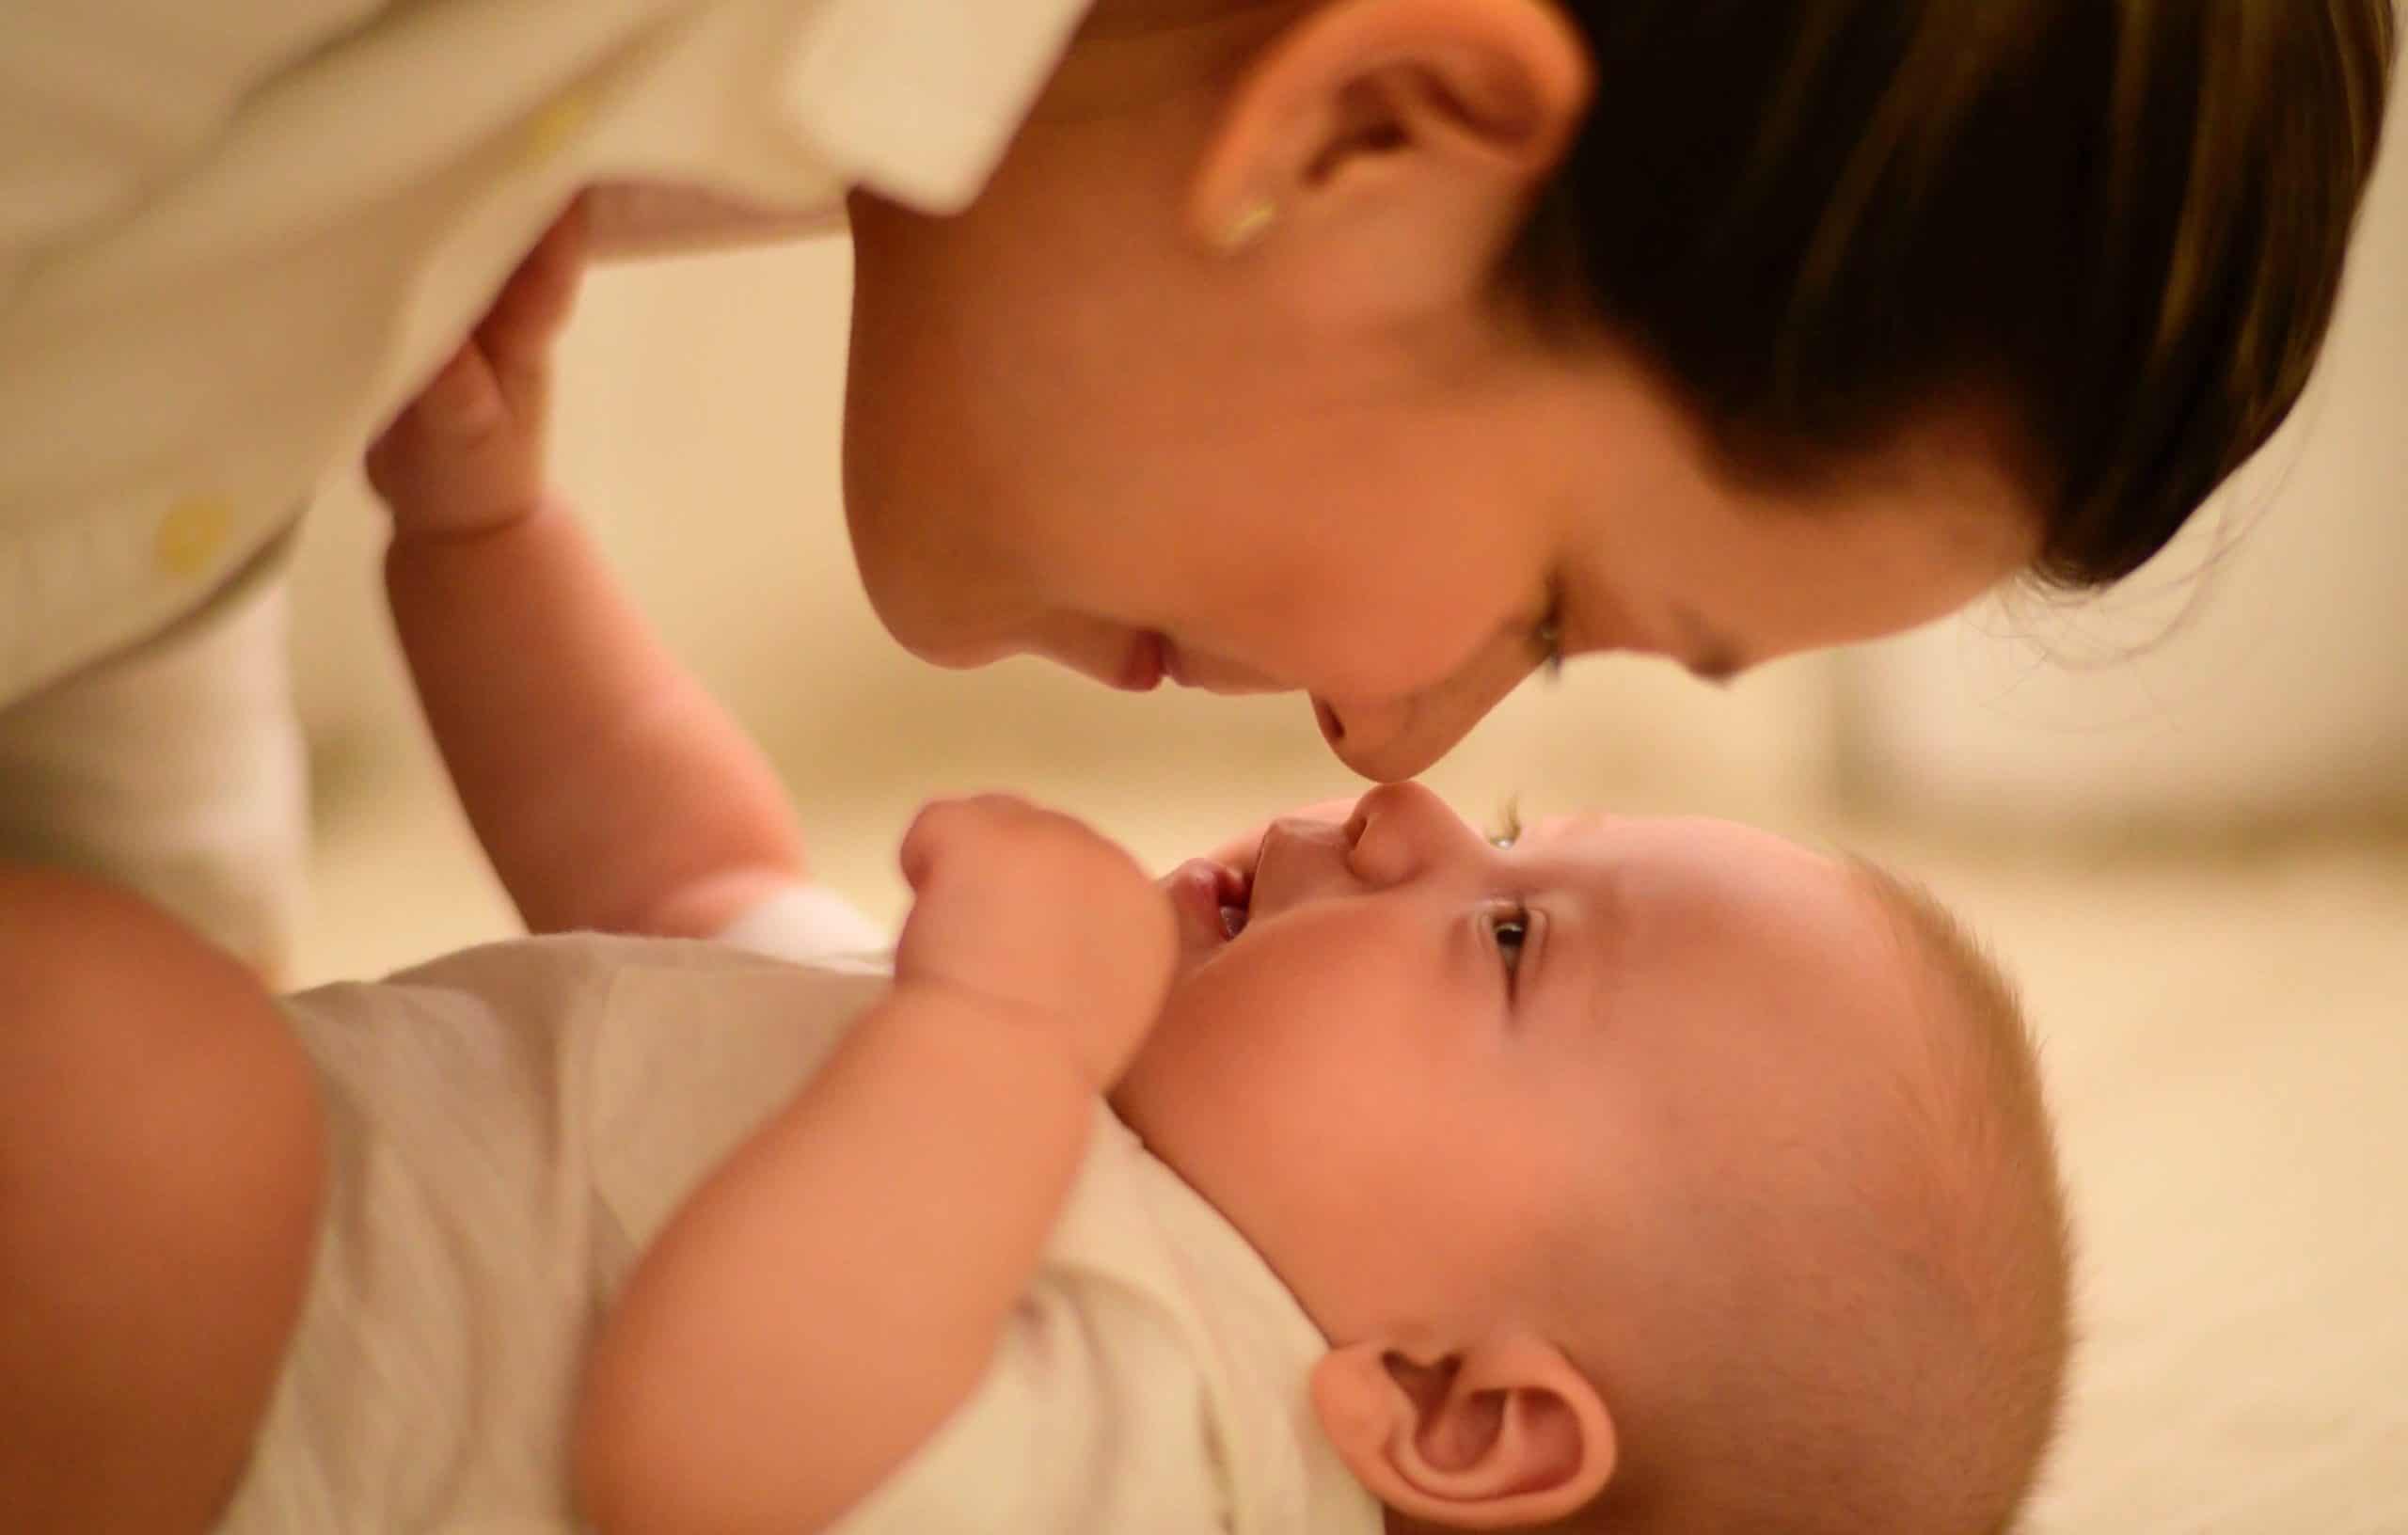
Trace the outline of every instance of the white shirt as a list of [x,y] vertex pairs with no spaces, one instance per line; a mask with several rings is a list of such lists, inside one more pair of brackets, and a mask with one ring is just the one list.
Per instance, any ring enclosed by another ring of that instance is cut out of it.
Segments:
[[[197,606],[269,544],[328,468],[355,452],[453,349],[523,253],[577,190],[600,182],[666,183],[779,214],[778,229],[832,222],[854,183],[938,214],[965,206],[991,172],[1090,0],[8,0],[0,32],[0,704],[148,635]],[[638,196],[601,213],[689,223],[698,207]],[[623,246],[663,242],[617,219]]]
[[[809,965],[760,958],[729,946],[580,936],[473,949],[377,985],[333,987],[291,999],[287,1009],[321,1076],[332,1179],[308,1301],[248,1472],[219,1535],[315,1535],[325,1530],[569,1531],[565,1448],[579,1359],[598,1317],[694,1185],[793,1094],[888,983],[875,930],[828,892],[796,891],[736,925],[729,941]],[[928,1441],[846,1515],[840,1535],[1378,1535],[1383,1516],[1318,1429],[1307,1385],[1324,1340],[1251,1244],[1099,1103],[1089,1150],[982,1383]],[[814,1305],[810,1274],[779,1275],[798,1306]]]

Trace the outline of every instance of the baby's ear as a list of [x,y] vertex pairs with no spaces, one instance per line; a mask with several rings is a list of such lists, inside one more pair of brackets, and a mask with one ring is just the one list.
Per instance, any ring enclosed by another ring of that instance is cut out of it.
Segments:
[[1457,1353],[1424,1358],[1375,1343],[1336,1349],[1318,1363],[1311,1380],[1312,1398],[1324,1431],[1356,1479],[1386,1506],[1412,1518],[1467,1530],[1535,1526],[1564,1518],[1591,1502],[1609,1480],[1617,1456],[1613,1425],[1600,1394],[1557,1346],[1529,1334],[1497,1337]]

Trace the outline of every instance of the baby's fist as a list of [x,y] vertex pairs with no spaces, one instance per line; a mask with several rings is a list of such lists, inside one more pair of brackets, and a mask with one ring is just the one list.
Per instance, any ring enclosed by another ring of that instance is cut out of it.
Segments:
[[895,954],[898,984],[936,984],[974,997],[1054,1037],[1100,1091],[1115,1083],[1157,1016],[1172,972],[1176,928],[1168,900],[1124,850],[1069,817],[1004,795],[932,803],[921,812],[904,840],[900,862],[916,897]]
[[368,450],[365,466],[372,486],[391,511],[397,536],[468,537],[513,524],[535,509],[546,487],[552,346],[569,318],[585,259],[585,220],[581,206],[572,206],[523,260],[477,327],[447,364]]

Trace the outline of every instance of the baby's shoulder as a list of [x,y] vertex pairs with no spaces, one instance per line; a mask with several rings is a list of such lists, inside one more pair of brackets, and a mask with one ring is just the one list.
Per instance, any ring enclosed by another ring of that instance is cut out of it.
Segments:
[[576,1000],[607,989],[623,973],[642,970],[693,976],[768,971],[797,972],[806,967],[715,942],[585,932],[510,938],[463,948],[396,970],[378,979],[331,983],[288,997],[287,1005],[306,1010],[356,1009],[411,996],[450,995],[482,997],[527,1004]]
[[404,1037],[420,1052],[445,1041],[481,1055],[516,1044],[547,1056],[575,1038],[591,1038],[616,1025],[641,1030],[650,1019],[668,1025],[835,1006],[825,972],[708,942],[577,933],[509,940],[459,950],[372,980],[330,984],[287,997],[282,1005],[300,1035],[323,1063],[361,1051],[387,1053]]

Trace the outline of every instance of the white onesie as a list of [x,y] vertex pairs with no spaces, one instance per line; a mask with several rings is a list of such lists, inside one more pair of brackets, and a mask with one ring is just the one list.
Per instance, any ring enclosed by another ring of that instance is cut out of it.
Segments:
[[[648,1242],[703,1175],[791,1095],[887,982],[879,964],[832,957],[867,948],[868,926],[824,894],[796,891],[728,936],[818,962],[806,967],[714,944],[582,936],[525,941],[468,951],[377,984],[335,986],[292,999],[288,1008],[324,1082],[333,1174],[309,1301],[248,1472],[220,1527],[226,1535],[571,1530],[564,1448],[579,1361],[597,1320]],[[1034,1278],[981,1386],[909,1462],[846,1517],[845,1535],[1022,1532],[1376,1532],[1382,1516],[1318,1432],[1305,1386],[1323,1340],[1249,1243],[1101,1106],[1090,1149]],[[811,1305],[811,1276],[795,1274],[794,1304]]]

